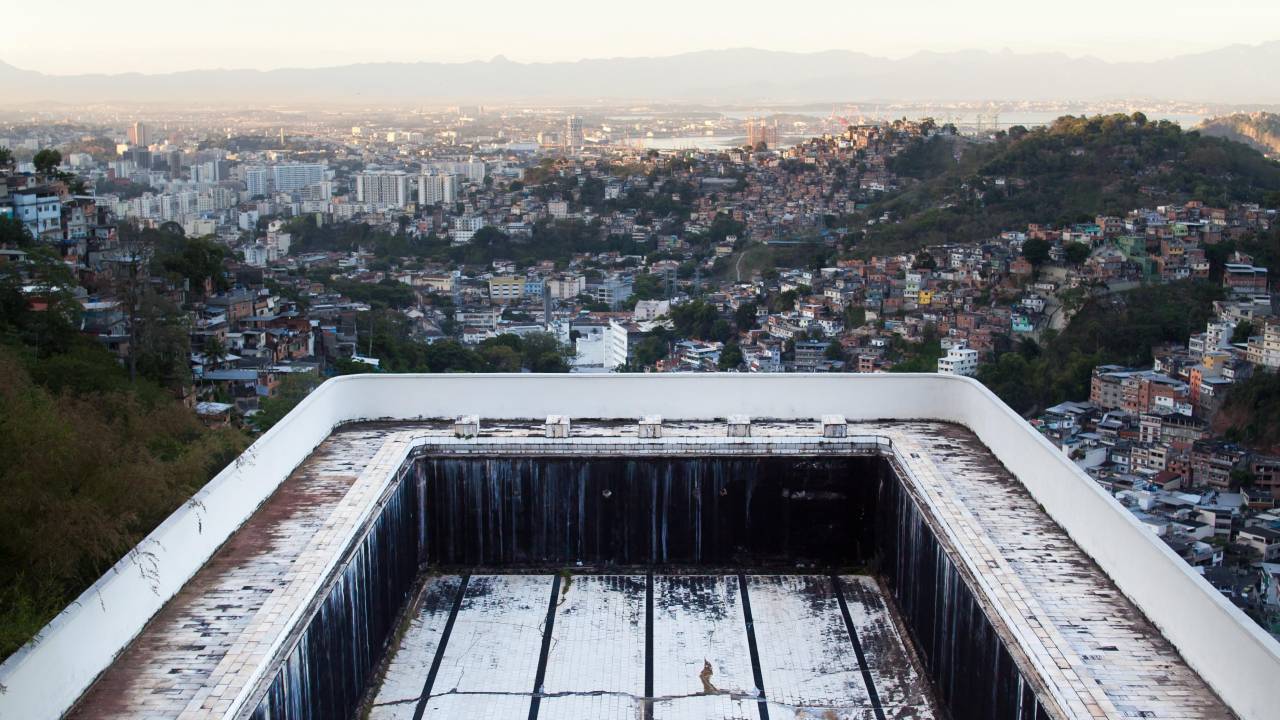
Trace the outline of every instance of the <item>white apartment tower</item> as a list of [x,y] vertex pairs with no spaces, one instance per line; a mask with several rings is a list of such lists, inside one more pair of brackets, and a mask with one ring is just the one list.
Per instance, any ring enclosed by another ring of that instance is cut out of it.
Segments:
[[458,179],[456,175],[449,174],[435,175],[425,175],[418,176],[418,204],[425,205],[446,204],[456,202],[457,198]]
[[193,163],[191,167],[191,178],[193,182],[209,184],[221,181],[219,164],[216,160],[202,163]]
[[245,168],[244,175],[244,179],[249,197],[265,196],[269,193],[268,182],[268,173],[265,167],[257,166]]
[[575,115],[571,115],[566,118],[564,138],[563,139],[565,147],[571,149],[581,146],[583,142],[582,117]]
[[478,159],[472,158],[465,161],[433,161],[423,166],[423,174],[430,173],[444,175],[458,175],[470,182],[477,183],[482,183],[487,175],[487,166],[485,162]]
[[402,171],[388,171],[384,170],[361,173],[355,176],[355,182],[358,202],[374,205],[376,207],[402,207],[409,203],[408,175]]
[[290,163],[273,166],[272,170],[275,192],[294,192],[306,187],[318,184],[326,179],[327,166],[322,163]]

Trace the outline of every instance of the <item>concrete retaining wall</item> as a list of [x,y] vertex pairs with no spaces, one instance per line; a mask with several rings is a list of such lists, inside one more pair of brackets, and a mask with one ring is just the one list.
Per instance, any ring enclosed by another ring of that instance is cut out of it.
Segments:
[[1186,659],[1243,719],[1258,720],[1272,716],[1271,685],[1280,674],[1280,645],[1214,590],[1036,432],[975,380],[935,375],[516,375],[388,375],[348,376],[328,381],[153,533],[42,631],[40,638],[0,665],[0,718],[55,718],[64,712],[161,607],[336,425],[352,420],[435,418],[470,414],[499,419],[541,418],[554,413],[579,418],[629,418],[655,413],[668,419],[709,420],[742,413],[761,418],[812,418],[838,413],[852,421],[882,419],[934,419],[967,425],[1022,482],[1045,509],[1172,641]]

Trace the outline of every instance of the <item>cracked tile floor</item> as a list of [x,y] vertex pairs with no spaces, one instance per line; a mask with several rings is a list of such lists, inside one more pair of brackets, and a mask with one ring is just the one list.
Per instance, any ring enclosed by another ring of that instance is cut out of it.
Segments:
[[[912,666],[875,581],[865,576],[763,575],[573,575],[571,580],[543,575],[444,575],[430,577],[419,594],[408,629],[394,650],[368,716],[373,719],[528,717],[535,693],[539,701],[538,717],[545,720],[760,718],[763,704],[771,718],[871,719],[877,716],[865,678],[871,677],[886,718],[927,720],[935,717],[924,681]],[[854,630],[868,651],[866,669],[860,666],[836,598],[836,582],[849,603]],[[542,692],[534,693],[543,646],[547,647]],[[753,672],[751,636],[757,645],[762,693]],[[753,627],[747,628],[745,606],[752,606]],[[549,628],[547,620],[551,602],[555,604]]]

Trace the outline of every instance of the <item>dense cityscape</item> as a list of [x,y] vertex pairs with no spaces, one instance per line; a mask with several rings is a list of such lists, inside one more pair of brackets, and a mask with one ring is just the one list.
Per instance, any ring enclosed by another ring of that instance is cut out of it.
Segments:
[[[958,165],[964,156],[1034,141],[1026,128],[960,128],[928,118],[842,125],[848,119],[778,116],[734,120],[716,113],[673,111],[630,122],[545,111],[463,107],[411,117],[393,116],[337,127],[324,120],[269,129],[261,119],[222,117],[226,130],[183,118],[5,127],[0,209],[7,302],[26,306],[7,321],[44,358],[52,335],[40,315],[59,314],[63,330],[97,342],[79,362],[112,356],[129,378],[144,377],[189,408],[209,427],[261,432],[327,376],[359,372],[935,372],[978,376],[1227,594],[1273,630],[1280,616],[1275,579],[1280,569],[1280,466],[1274,420],[1280,339],[1271,286],[1277,254],[1277,186],[1253,200],[1204,184],[1166,202],[1062,221],[1064,213],[962,240],[953,233],[921,232],[919,248],[895,244],[894,228],[916,221],[895,201],[928,186],[923,177]],[[1094,138],[1170,125],[1135,114],[1059,120],[1050,133],[1085,131],[1065,157],[1115,151]],[[1012,165],[960,190],[971,204],[1017,193],[1044,180]],[[1174,318],[1160,317],[1170,302],[1182,303]],[[654,148],[645,138],[683,138]],[[1113,321],[1134,324],[1115,337]]]

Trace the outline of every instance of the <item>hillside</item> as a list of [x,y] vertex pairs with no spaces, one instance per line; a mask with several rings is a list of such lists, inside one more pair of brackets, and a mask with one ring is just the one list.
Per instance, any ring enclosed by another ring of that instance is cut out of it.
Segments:
[[[236,429],[206,429],[193,412],[154,379],[145,375],[131,382],[127,372],[98,342],[79,333],[80,304],[65,291],[48,293],[48,311],[32,310],[21,290],[26,283],[68,288],[73,281],[62,262],[35,250],[36,267],[30,279],[19,276],[12,264],[0,266],[0,485],[5,495],[0,507],[0,659],[9,656],[245,448],[248,439]],[[136,558],[139,572],[148,572],[144,552]]]
[[1280,373],[1259,369],[1252,377],[1234,386],[1228,395],[1225,404],[1213,421],[1213,430],[1229,439],[1246,445],[1252,448],[1273,454],[1280,453]]
[[[1241,143],[1182,130],[1174,122],[1148,122],[1142,114],[1086,117],[1064,116],[1047,127],[1030,130],[1016,126],[991,143],[972,144],[956,162],[951,153],[922,149],[907,153],[897,163],[900,176],[925,178],[917,183],[907,180],[904,189],[872,204],[862,219],[877,218],[887,211],[893,222],[872,225],[859,245],[861,253],[902,251],[940,242],[969,242],[1032,223],[1070,223],[1094,219],[1098,214],[1123,215],[1130,209],[1195,199],[1216,207],[1239,201],[1280,204],[1280,165]],[[921,143],[945,143],[946,138],[936,137]]]
[[1001,354],[996,362],[980,367],[978,378],[1015,410],[1025,414],[1032,414],[1058,403],[1088,396],[1091,372],[1096,365],[1110,363],[1134,366],[1150,365],[1152,346],[1168,342],[1184,342],[1189,335],[1201,329],[1212,314],[1212,303],[1222,297],[1222,288],[1204,281],[1181,281],[1162,285],[1143,286],[1126,292],[1091,298],[1061,333],[1045,333],[1042,346],[1027,338],[1013,351]]
[[1280,159],[1280,114],[1265,112],[1248,113],[1239,113],[1222,117],[1210,118],[1199,125],[1196,129],[1206,135],[1223,138],[1243,143],[1275,159]]

